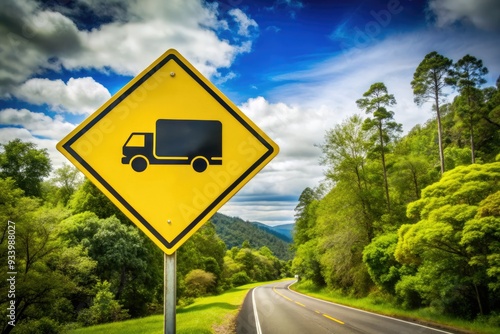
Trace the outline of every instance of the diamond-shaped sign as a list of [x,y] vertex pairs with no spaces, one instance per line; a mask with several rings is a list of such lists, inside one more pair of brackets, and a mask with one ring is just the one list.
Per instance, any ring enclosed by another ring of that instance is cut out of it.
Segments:
[[167,254],[172,254],[214,214],[228,200],[278,153],[279,147],[250,120],[239,109],[175,50],[169,50],[130,82],[101,107],[58,143],[57,148],[79,169],[123,212]]

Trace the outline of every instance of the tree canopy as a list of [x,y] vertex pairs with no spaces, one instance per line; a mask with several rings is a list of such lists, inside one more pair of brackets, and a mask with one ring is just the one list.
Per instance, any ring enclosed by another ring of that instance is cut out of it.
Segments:
[[[417,125],[402,137],[398,137],[397,109],[394,97],[382,82],[373,83],[357,104],[368,116],[353,115],[333,126],[325,135],[320,163],[325,166],[325,180],[316,189],[306,188],[300,197],[295,216],[294,247],[296,251],[291,270],[313,285],[355,296],[375,295],[387,302],[405,308],[425,308],[433,312],[470,320],[495,322],[500,311],[500,223],[499,218],[500,188],[500,97],[499,86],[482,88],[487,71],[480,60],[468,54],[455,63],[436,52],[429,52],[416,68],[411,84],[416,104],[423,106],[432,101],[434,116],[425,123]],[[456,89],[458,94],[450,101],[446,101],[446,86]]]
[[5,144],[0,144],[0,146],[3,150],[0,154],[0,177],[5,178],[11,177],[16,182],[17,187],[24,191],[26,196],[41,196],[41,185],[43,178],[49,176],[51,169],[51,163],[46,149],[37,149],[35,143],[24,142],[19,139],[15,139]]

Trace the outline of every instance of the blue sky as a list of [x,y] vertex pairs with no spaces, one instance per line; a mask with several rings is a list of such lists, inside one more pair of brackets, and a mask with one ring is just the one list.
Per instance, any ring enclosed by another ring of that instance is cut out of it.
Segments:
[[[136,75],[168,49],[175,48],[235,103],[281,147],[280,154],[221,209],[222,213],[274,225],[292,222],[298,197],[305,187],[316,187],[322,181],[324,167],[319,165],[320,149],[326,131],[354,113],[362,114],[355,103],[373,82],[383,81],[396,99],[395,120],[402,124],[405,132],[432,117],[431,104],[418,107],[414,104],[410,83],[415,69],[426,54],[434,50],[456,61],[468,53],[482,60],[489,71],[486,86],[493,85],[500,74],[500,3],[496,0],[419,0],[333,1],[280,0],[266,1],[232,0],[217,1],[147,0],[128,1],[113,0],[5,0],[0,15],[0,144],[16,138],[34,142],[49,152],[56,168],[67,160],[54,149],[56,143]],[[455,93],[450,90],[449,101]]]

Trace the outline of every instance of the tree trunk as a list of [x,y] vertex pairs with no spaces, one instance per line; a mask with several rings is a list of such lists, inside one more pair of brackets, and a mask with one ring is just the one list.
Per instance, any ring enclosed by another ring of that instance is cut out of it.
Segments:
[[435,92],[435,102],[437,119],[438,127],[438,140],[439,152],[440,162],[441,174],[442,176],[445,170],[444,159],[444,154],[442,140],[442,127],[440,114],[439,103],[439,99],[438,90],[436,87]]
[[471,114],[470,127],[470,137],[471,155],[471,159],[473,165],[475,162],[475,152],[474,137],[474,133],[472,116]]
[[387,173],[385,159],[385,153],[384,151],[385,149],[383,137],[382,126],[381,122],[380,120],[379,127],[379,131],[381,150],[381,155],[383,171],[384,184],[387,203],[388,213],[391,209],[390,204],[389,190],[387,177]]
[[469,90],[467,93],[467,98],[469,109],[469,113],[470,117],[469,122],[470,127],[469,129],[470,133],[470,137],[471,157],[471,161],[473,165],[475,162],[475,155],[474,138],[473,125],[474,127],[473,120],[473,108],[471,96],[471,92]]

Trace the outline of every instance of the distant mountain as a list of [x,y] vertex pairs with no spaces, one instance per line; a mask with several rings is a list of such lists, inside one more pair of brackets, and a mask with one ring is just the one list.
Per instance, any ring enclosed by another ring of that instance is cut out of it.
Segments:
[[271,227],[273,230],[289,238],[290,242],[294,241],[293,240],[293,233],[295,225],[295,224],[291,223],[293,224],[284,224]]
[[262,229],[266,230],[287,242],[292,243],[293,239],[292,235],[295,224],[286,224],[274,226],[270,226],[257,222],[253,222],[251,223]]
[[214,225],[217,233],[226,244],[227,248],[240,247],[245,240],[248,240],[252,248],[258,249],[265,245],[272,251],[275,256],[282,260],[289,260],[293,258],[293,252],[290,250],[291,238],[283,234],[272,229],[268,226],[260,223],[254,223],[243,220],[237,217],[231,217],[217,213],[210,219]]

